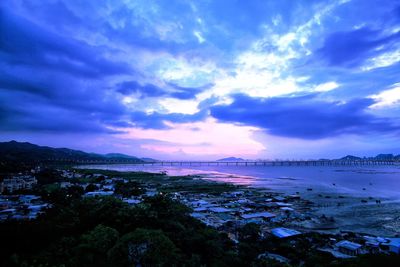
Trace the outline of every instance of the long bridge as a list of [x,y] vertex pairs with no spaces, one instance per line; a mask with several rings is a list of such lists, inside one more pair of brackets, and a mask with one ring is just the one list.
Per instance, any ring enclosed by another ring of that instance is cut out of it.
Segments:
[[166,161],[152,162],[140,163],[145,164],[167,166],[218,166],[339,166],[350,165],[354,166],[359,165],[393,165],[400,164],[400,162],[396,161],[385,161],[375,160],[369,161],[365,160],[359,161],[333,160],[280,160],[276,161]]
[[400,165],[400,160],[381,160],[373,159],[351,160],[268,160],[246,161],[140,161],[132,159],[100,159],[96,160],[68,159],[49,159],[48,162],[78,164],[132,164],[136,165],[167,166],[353,166],[376,165]]

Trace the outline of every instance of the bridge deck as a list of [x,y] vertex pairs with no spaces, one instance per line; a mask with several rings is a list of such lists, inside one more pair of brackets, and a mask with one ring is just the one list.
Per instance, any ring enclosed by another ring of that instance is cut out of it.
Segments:
[[124,164],[147,165],[170,166],[350,166],[373,165],[396,165],[400,164],[400,161],[390,160],[298,160],[254,161],[203,161],[164,161],[144,162],[140,162],[133,160],[82,160],[60,159],[51,159],[50,162],[59,162],[79,164]]

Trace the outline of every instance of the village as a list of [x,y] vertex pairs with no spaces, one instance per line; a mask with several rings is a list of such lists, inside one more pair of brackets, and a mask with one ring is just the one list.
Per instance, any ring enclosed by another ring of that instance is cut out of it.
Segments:
[[[322,225],[332,223],[336,219],[323,216],[316,216],[312,213],[313,203],[304,199],[298,194],[284,195],[269,191],[245,187],[240,187],[220,192],[205,192],[189,190],[183,184],[198,180],[188,177],[183,180],[178,177],[168,177],[164,173],[155,175],[156,179],[133,181],[127,177],[109,176],[102,173],[81,172],[73,169],[59,170],[62,179],[55,184],[59,188],[80,187],[85,198],[112,196],[120,199],[129,205],[140,205],[145,198],[162,194],[166,195],[190,208],[192,217],[217,230],[226,233],[231,240],[238,244],[238,234],[241,228],[248,224],[255,224],[260,228],[259,239],[271,238],[289,240],[295,244],[296,240],[305,238],[316,245],[312,249],[329,253],[338,258],[350,258],[361,254],[374,253],[393,253],[400,254],[400,237],[380,237],[357,233],[343,232],[339,230],[335,234],[325,232],[319,229],[304,228],[305,222]],[[0,199],[0,221],[15,220],[33,220],[53,206],[48,203],[33,193],[39,184],[35,176],[37,170],[32,170],[31,173],[15,175],[11,177],[4,178],[0,185],[1,192]],[[268,252],[260,256],[272,258],[284,263],[289,261],[283,256]],[[316,232],[324,234],[322,239],[315,240],[307,234]],[[179,182],[179,188],[175,183]]]

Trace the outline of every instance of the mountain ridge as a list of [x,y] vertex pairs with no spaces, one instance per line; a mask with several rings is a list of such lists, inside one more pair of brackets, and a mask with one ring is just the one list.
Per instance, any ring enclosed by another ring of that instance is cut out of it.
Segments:
[[83,152],[85,151],[71,149],[67,148],[55,148],[47,146],[41,146],[27,142],[18,142],[14,140],[7,142],[0,142],[0,161],[7,162],[13,162],[17,161],[26,162],[37,162],[54,161],[58,159],[67,160],[111,160],[109,159],[118,160],[124,160],[129,159],[133,161],[139,162],[143,162],[142,160],[136,157],[118,153],[111,153],[103,155],[102,154]]

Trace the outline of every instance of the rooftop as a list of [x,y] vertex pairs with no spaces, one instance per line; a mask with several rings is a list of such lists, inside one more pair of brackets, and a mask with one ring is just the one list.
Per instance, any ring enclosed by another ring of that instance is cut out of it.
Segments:
[[285,228],[275,228],[271,230],[271,233],[275,236],[279,238],[283,238],[298,235],[302,233],[296,230]]
[[362,245],[360,245],[360,244],[345,240],[343,240],[337,243],[336,244],[337,247],[340,247],[345,248],[349,250],[356,250],[362,247]]
[[267,218],[271,218],[276,216],[277,215],[267,212],[258,212],[256,213],[243,214],[240,216],[244,219],[258,218],[260,217]]

